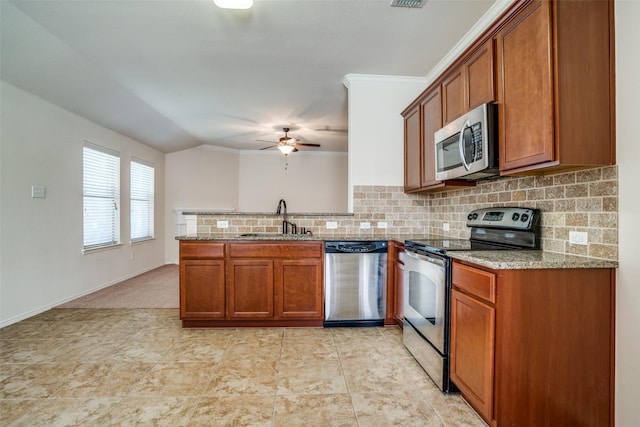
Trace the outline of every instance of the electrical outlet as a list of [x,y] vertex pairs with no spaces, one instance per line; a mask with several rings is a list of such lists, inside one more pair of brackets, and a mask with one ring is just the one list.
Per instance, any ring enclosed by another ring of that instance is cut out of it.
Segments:
[[371,224],[368,222],[361,222],[360,225],[360,229],[369,229],[371,228]]
[[388,223],[386,222],[378,222],[377,224],[377,228],[382,229],[387,229],[388,225]]
[[336,221],[327,221],[326,224],[326,228],[329,229],[336,229],[338,228],[337,223]]
[[32,189],[31,196],[33,198],[46,198],[46,187],[42,185],[32,185]]
[[218,220],[217,223],[217,228],[222,228],[220,229],[228,228],[229,226],[228,221],[224,220]]
[[442,227],[443,231],[450,231],[450,228],[449,223],[443,223]]
[[569,244],[583,245],[587,245],[588,243],[588,233],[584,232],[570,231],[569,234]]

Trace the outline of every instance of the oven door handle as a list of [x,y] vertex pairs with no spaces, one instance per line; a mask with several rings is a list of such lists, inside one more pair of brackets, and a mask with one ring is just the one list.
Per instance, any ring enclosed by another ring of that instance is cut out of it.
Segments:
[[445,261],[442,259],[420,254],[410,251],[405,251],[405,254],[410,257],[421,261],[424,261],[443,266],[445,265]]

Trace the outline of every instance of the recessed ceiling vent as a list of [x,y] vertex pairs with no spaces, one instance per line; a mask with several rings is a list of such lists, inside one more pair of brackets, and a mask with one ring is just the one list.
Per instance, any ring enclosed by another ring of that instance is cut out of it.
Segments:
[[426,2],[426,0],[392,0],[390,5],[393,7],[419,8],[423,7]]

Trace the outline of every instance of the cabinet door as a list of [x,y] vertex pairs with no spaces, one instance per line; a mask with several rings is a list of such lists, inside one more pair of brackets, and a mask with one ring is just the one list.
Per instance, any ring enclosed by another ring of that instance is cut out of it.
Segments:
[[405,168],[405,183],[404,188],[405,192],[419,189],[421,184],[421,166],[422,152],[421,147],[420,110],[418,104],[414,109],[408,112],[404,117],[404,146],[405,150],[404,154]]
[[490,306],[453,289],[451,305],[451,359],[450,372],[451,378],[463,395],[485,420],[490,423],[493,416],[493,389],[494,367],[495,327],[495,308]]
[[496,43],[498,66],[498,81],[500,170],[505,171],[532,166],[541,163],[555,160],[553,77],[553,58],[551,33],[550,2],[535,1],[519,13],[496,37]]
[[273,260],[265,259],[233,259],[228,262],[227,313],[229,318],[234,319],[273,318],[274,312],[274,304],[273,297],[274,291],[273,268]]
[[423,135],[422,165],[421,182],[422,187],[428,187],[440,184],[443,182],[435,179],[436,171],[435,142],[434,133],[442,127],[442,118],[441,95],[440,87],[434,88],[434,90],[427,94],[421,103]]
[[462,67],[465,95],[465,110],[470,110],[484,103],[495,101],[494,70],[494,57],[493,40],[489,39],[481,46],[463,63]]
[[275,296],[276,318],[323,319],[323,290],[322,259],[305,259],[289,260],[276,260],[275,269]]
[[225,317],[225,260],[181,260],[180,267],[180,313],[181,319],[197,318],[202,319],[217,319]]
[[465,102],[464,83],[463,79],[462,68],[458,67],[451,72],[445,79],[442,84],[442,100],[443,122],[446,124],[461,116],[465,111]]

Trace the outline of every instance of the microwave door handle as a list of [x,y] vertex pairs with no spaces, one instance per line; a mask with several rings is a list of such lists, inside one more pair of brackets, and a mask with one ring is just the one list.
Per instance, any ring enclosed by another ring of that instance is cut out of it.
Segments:
[[464,132],[467,127],[470,127],[470,124],[468,120],[465,120],[462,126],[460,131],[459,142],[459,152],[462,164],[468,172],[470,170],[470,166],[466,161],[464,153]]

